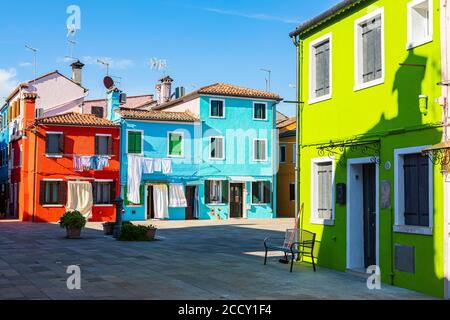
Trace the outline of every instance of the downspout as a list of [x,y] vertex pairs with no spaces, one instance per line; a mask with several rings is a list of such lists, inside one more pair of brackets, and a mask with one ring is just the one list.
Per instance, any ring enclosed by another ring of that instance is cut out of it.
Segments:
[[34,153],[33,157],[34,161],[33,167],[33,203],[32,218],[32,222],[35,222],[36,201],[36,186],[37,166],[37,145],[38,141],[37,137],[38,133],[38,128],[36,127],[37,128],[33,131],[35,139],[34,144]]
[[[301,196],[300,175],[301,148],[302,140],[302,97],[302,90],[301,86],[302,72],[302,64],[303,42],[298,36],[293,36],[292,39],[293,42],[296,47],[296,83],[297,81],[296,100],[297,104],[296,109],[296,148],[295,178],[295,192],[296,196],[295,207],[295,211],[296,217],[299,213],[299,210],[301,201],[300,194]],[[299,225],[300,229],[303,229],[303,216],[300,216]]]
[[272,214],[273,218],[277,218],[276,209],[276,200],[275,191],[276,175],[279,168],[276,164],[280,162],[278,162],[279,153],[277,152],[278,148],[278,139],[275,138],[278,137],[278,131],[276,127],[276,108],[277,102],[273,102],[272,105],[272,161],[272,181],[271,186],[272,208]]

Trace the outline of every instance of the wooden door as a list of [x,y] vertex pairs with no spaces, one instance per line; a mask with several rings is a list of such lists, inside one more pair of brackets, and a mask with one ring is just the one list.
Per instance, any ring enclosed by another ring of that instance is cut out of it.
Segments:
[[230,187],[230,218],[242,218],[243,216],[243,185],[241,184],[231,184]]
[[195,219],[194,214],[194,210],[196,186],[187,186],[186,189],[186,197],[187,201],[186,214],[186,220],[193,220]]

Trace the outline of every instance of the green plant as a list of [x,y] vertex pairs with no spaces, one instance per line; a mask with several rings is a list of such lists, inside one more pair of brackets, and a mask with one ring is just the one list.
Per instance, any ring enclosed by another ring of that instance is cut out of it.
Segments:
[[109,227],[113,227],[117,224],[114,222],[106,222],[102,224],[104,225],[102,226]]
[[139,225],[137,226],[130,223],[129,224],[125,224],[122,226],[121,233],[119,239],[121,241],[150,241],[154,239],[149,239],[147,234],[151,230],[155,229],[155,227],[151,225],[149,226],[143,226]]
[[68,211],[62,216],[60,221],[59,223],[62,229],[63,228],[80,229],[84,228],[87,222],[86,218],[78,211]]

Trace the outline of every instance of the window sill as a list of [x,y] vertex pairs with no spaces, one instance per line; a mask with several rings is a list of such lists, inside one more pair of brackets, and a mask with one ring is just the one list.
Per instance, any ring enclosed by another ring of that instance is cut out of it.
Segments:
[[112,207],[115,205],[111,204],[95,204],[92,206],[97,207]]
[[43,208],[62,208],[66,206],[63,205],[42,205]]
[[209,161],[225,161],[225,158],[209,158]]
[[57,155],[49,154],[44,155],[48,158],[63,158],[63,155]]
[[420,42],[414,43],[412,42],[407,44],[406,48],[407,50],[411,50],[413,49],[429,43],[433,41],[433,40],[431,37]]
[[308,104],[311,105],[321,102],[326,101],[332,99],[332,95],[330,94],[326,95],[320,97],[314,98],[308,100]]
[[354,90],[355,92],[358,91],[383,84],[384,84],[385,80],[383,76],[382,78],[378,79],[365,83],[361,83],[357,84],[354,86]]
[[393,227],[393,231],[397,233],[415,234],[420,235],[433,235],[433,231],[432,228],[428,227],[413,226],[401,225],[394,225]]
[[268,120],[268,118],[262,119],[257,118],[253,118],[254,121],[258,121],[267,122]]
[[206,205],[211,206],[226,206],[229,204],[221,203],[209,203]]
[[330,226],[334,226],[334,220],[324,219],[315,219],[310,221],[310,223],[314,225],[319,225]]

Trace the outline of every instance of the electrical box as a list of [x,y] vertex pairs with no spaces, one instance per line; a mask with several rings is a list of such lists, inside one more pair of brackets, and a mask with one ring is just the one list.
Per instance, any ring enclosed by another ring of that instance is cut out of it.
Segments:
[[345,205],[346,203],[346,184],[342,183],[338,183],[336,186],[336,203],[341,205]]

